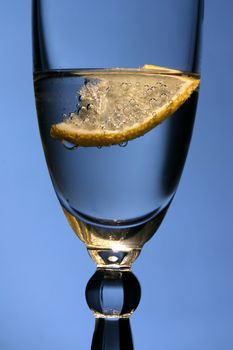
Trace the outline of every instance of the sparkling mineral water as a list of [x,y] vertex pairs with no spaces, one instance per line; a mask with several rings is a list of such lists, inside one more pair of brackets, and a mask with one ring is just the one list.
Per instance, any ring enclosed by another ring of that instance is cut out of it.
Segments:
[[[51,137],[50,132],[52,125],[61,122],[65,117],[69,116],[80,108],[81,92],[91,78],[96,79],[103,74],[108,75],[108,71],[90,70],[84,70],[74,71],[63,70],[49,72],[35,76],[35,91],[40,130],[50,175],[58,198],[76,232],[89,247],[111,247],[108,241],[120,242],[124,241],[125,248],[130,245],[136,247],[142,246],[145,242],[154,232],[161,220],[175,193],[183,168],[191,136],[197,99],[196,91],[172,116],[143,136],[122,144],[103,147],[79,147],[64,140],[60,141]],[[137,70],[129,72],[122,70],[114,73],[118,82],[126,86],[130,79],[138,82],[138,89],[148,90],[147,78],[150,89],[156,74],[141,72]],[[89,231],[87,235],[78,232],[76,224],[86,225]],[[138,103],[136,89],[133,97],[134,105]],[[156,103],[153,95],[150,103]],[[140,80],[146,86],[141,86]],[[117,106],[112,105],[112,111]],[[156,225],[149,224],[156,221]],[[112,262],[116,258],[111,256]]]

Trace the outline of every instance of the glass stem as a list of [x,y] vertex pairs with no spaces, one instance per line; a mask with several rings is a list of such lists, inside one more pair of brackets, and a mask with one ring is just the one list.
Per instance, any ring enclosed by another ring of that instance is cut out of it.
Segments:
[[100,318],[96,319],[95,328],[93,337],[91,350],[134,350],[130,323],[130,319],[108,319]]

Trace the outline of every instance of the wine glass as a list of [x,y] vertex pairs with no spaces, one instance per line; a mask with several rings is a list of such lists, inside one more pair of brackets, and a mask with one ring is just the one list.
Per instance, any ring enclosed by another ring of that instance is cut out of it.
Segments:
[[[91,257],[97,265],[97,270],[88,283],[86,289],[86,299],[97,320],[91,349],[133,349],[129,319],[140,302],[140,284],[131,270],[131,266],[140,253],[143,246],[157,231],[175,194],[184,165],[191,137],[198,95],[200,43],[204,1],[200,0],[136,0],[129,2],[122,0],[103,0],[99,2],[71,0],[33,0],[33,47],[35,95],[40,132],[47,164],[53,185],[67,220],[76,234],[85,244]],[[180,92],[180,84],[190,84],[197,84],[186,94]],[[148,127],[142,127],[148,118],[153,119],[155,114],[158,118]]]

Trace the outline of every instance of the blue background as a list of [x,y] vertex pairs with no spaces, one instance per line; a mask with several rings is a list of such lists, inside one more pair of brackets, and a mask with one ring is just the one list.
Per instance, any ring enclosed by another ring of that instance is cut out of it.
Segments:
[[[150,243],[145,246],[140,259],[135,263],[134,270],[142,285],[143,293],[140,305],[132,318],[132,324],[136,349],[183,350],[229,350],[233,348],[233,280],[232,276],[233,258],[232,190],[233,166],[232,74],[233,52],[232,38],[233,28],[233,0],[206,0],[202,63],[202,85],[197,117],[191,146],[183,177],[172,205],[158,233]],[[0,41],[1,45],[0,66],[1,150],[0,154],[1,174],[0,185],[1,191],[0,214],[1,222],[0,245],[0,350],[89,349],[94,320],[85,302],[84,292],[86,283],[95,269],[82,244],[71,231],[62,213],[51,185],[44,159],[37,126],[32,83],[31,42],[31,6],[29,0],[1,0],[0,5]]]

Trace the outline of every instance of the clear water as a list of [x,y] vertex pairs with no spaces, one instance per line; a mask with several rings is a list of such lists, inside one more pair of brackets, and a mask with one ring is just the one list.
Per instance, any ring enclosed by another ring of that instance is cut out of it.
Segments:
[[[152,217],[156,217],[163,209],[167,207],[174,195],[182,172],[191,136],[197,99],[197,92],[193,93],[191,97],[178,111],[164,122],[143,136],[123,144],[100,148],[92,147],[77,147],[65,141],[64,143],[50,136],[51,125],[62,121],[62,116],[77,110],[79,91],[85,80],[85,73],[81,71],[67,71],[54,71],[35,76],[35,91],[40,130],[47,162],[54,187],[61,204],[72,217],[87,223],[104,227],[133,227],[147,221]],[[122,72],[122,78],[127,79],[126,73]],[[89,70],[88,75],[93,73]]]

